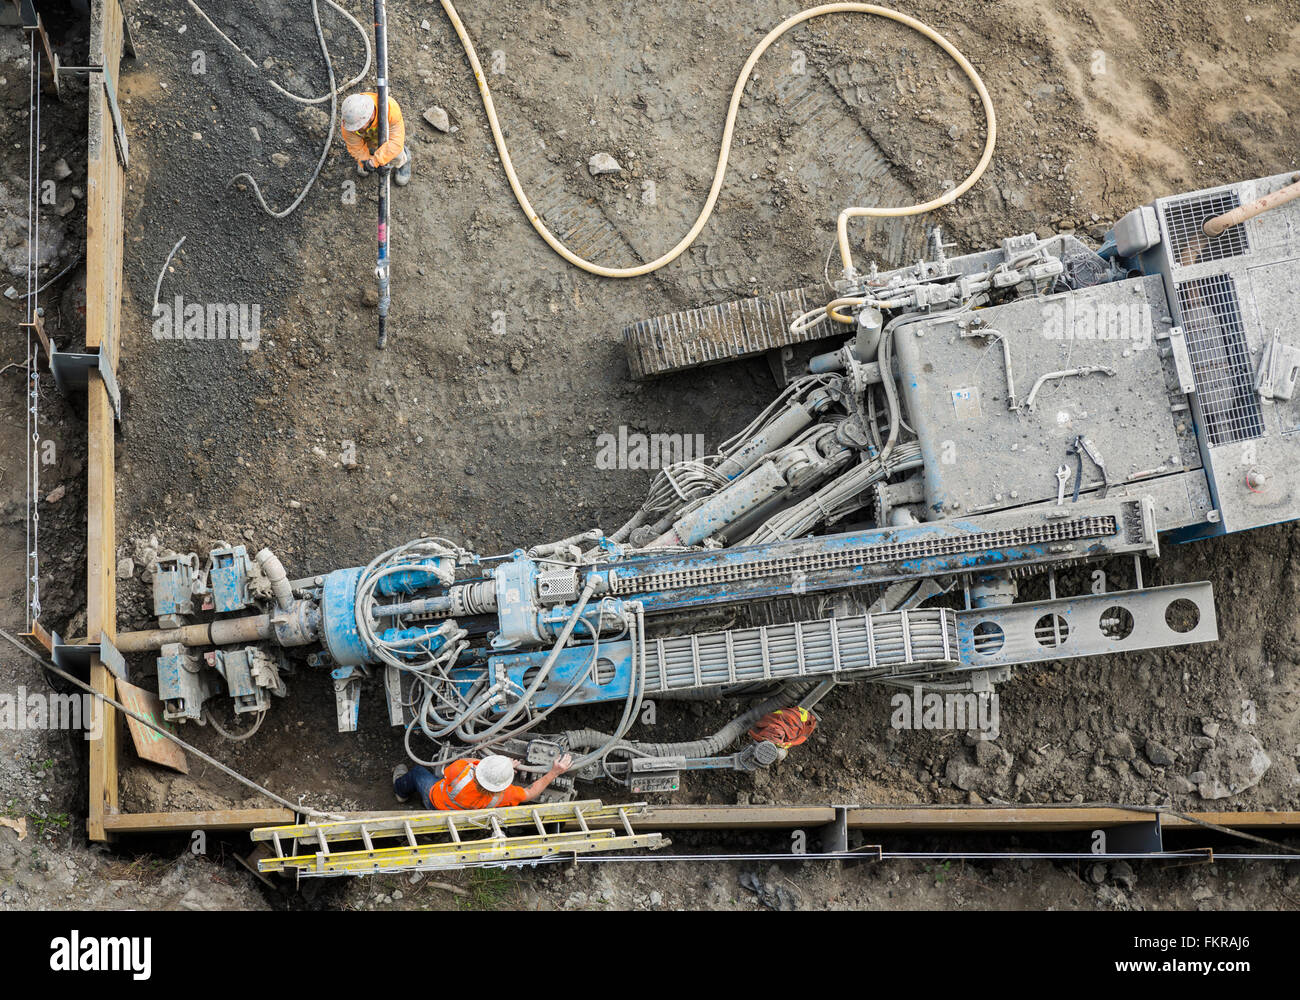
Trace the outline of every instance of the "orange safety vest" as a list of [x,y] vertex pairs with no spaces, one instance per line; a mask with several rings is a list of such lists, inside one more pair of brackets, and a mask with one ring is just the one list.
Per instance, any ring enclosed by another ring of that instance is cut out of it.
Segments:
[[460,758],[448,765],[441,780],[430,789],[429,798],[433,808],[440,811],[495,808],[499,806],[509,806],[521,804],[526,793],[523,788],[513,785],[498,793],[492,794],[483,790],[474,779],[477,762]]
[[[389,119],[389,139],[385,144],[370,152],[378,141],[378,114],[372,114],[371,123],[357,132],[351,132],[340,126],[342,138],[350,154],[355,158],[364,158],[372,155],[381,165],[387,163],[400,155],[405,144],[405,134],[404,123],[399,106],[393,98],[388,97]],[[377,93],[370,92],[363,95],[371,99],[377,111],[378,107]]]

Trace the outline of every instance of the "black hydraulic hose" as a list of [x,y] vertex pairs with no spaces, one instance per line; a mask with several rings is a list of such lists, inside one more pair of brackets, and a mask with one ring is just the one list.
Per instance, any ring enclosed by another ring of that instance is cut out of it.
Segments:
[[[386,347],[387,337],[386,325],[390,302],[389,277],[389,202],[391,170],[387,164],[378,170],[379,193],[377,234],[378,322],[377,347],[382,350]],[[385,0],[374,0],[374,17],[375,21],[378,122],[378,147],[382,148],[389,138],[386,26]]]
[[[619,741],[610,748],[635,751],[653,757],[680,756],[691,758],[717,756],[730,745],[763,716],[779,708],[792,706],[815,687],[815,683],[795,683],[785,687],[776,695],[761,702],[735,718],[721,729],[704,739],[677,743],[646,743],[630,741]],[[564,744],[571,750],[603,746],[611,742],[613,736],[595,730],[585,729],[563,733]]]

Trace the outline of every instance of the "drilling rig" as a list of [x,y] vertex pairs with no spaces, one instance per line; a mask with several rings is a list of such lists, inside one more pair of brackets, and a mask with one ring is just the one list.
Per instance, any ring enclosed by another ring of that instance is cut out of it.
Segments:
[[[1216,641],[1213,588],[1203,581],[1147,587],[1142,567],[1166,546],[1297,519],[1300,346],[1290,320],[1300,302],[1300,203],[1280,197],[1296,177],[1279,175],[1159,199],[1125,214],[1095,250],[1071,234],[1010,236],[984,251],[951,257],[937,229],[917,263],[887,271],[846,269],[826,302],[807,289],[708,309],[711,316],[748,315],[740,333],[698,322],[702,311],[641,321],[624,332],[633,375],[643,377],[824,339],[828,345],[746,426],[709,454],[660,468],[635,516],[609,534],[595,527],[505,554],[482,555],[438,536],[409,541],[360,566],[292,580],[274,553],[221,544],[207,555],[168,553],[152,570],[157,628],[118,637],[123,653],[154,653],[167,719],[201,722],[212,698],[230,697],[237,713],[265,713],[292,666],[330,670],[341,730],[356,730],[361,688],[383,684],[388,721],[404,729],[410,756],[426,764],[482,752],[505,753],[541,771],[560,753],[574,754],[576,779],[618,781],[636,792],[676,790],[685,771],[772,767],[789,748],[745,733],[776,708],[810,709],[839,684],[878,683],[979,695],[1008,680],[1019,665]],[[653,743],[636,734],[643,702],[747,697],[753,704],[726,724],[685,742]],[[1059,580],[1119,559],[1132,565],[1132,587],[1058,593]],[[562,727],[567,710],[610,702],[623,708],[610,732]]]

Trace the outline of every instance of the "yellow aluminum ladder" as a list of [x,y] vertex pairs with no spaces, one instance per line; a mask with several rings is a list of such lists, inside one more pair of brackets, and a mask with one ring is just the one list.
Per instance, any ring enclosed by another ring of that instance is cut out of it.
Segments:
[[[258,828],[251,832],[252,841],[269,843],[275,854],[257,861],[259,871],[315,877],[461,868],[477,864],[538,859],[560,855],[642,848],[656,850],[670,843],[658,833],[636,834],[630,820],[645,813],[646,803],[604,805],[598,799],[478,810],[413,813],[390,813],[341,821]],[[397,846],[376,846],[376,841],[402,840]],[[591,826],[616,821],[622,829],[606,826]]]

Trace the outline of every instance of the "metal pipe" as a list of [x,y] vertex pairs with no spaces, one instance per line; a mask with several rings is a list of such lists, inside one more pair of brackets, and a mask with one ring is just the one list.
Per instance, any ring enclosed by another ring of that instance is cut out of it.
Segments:
[[[377,242],[378,314],[379,318],[377,345],[380,350],[386,348],[387,336],[386,324],[390,301],[389,278],[389,202],[391,170],[387,164],[379,169],[379,188]],[[389,137],[387,60],[385,0],[374,0],[374,17],[375,21],[378,119],[378,145],[381,149]]]
[[151,629],[118,634],[115,644],[121,653],[137,653],[160,649],[164,644],[177,643],[193,647],[211,646],[251,642],[271,638],[274,627],[268,614],[189,625],[171,629]]
[[1300,174],[1293,175],[1293,183],[1275,192],[1263,196],[1247,204],[1206,220],[1202,226],[1203,234],[1212,237],[1216,237],[1229,227],[1238,225],[1265,212],[1289,202],[1300,196]]
[[292,607],[293,599],[292,586],[288,579],[287,573],[281,562],[269,548],[264,548],[255,555],[255,560],[268,580],[278,609],[286,612]]

